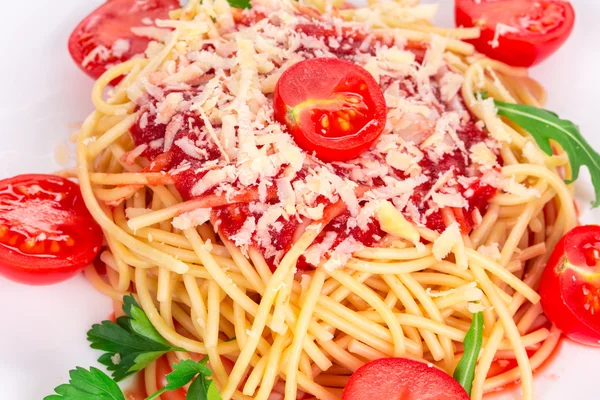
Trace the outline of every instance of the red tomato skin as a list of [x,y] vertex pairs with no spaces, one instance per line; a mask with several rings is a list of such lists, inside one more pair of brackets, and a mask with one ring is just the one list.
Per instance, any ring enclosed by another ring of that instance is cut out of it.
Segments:
[[[572,5],[568,2],[560,0],[545,0],[541,3],[563,5],[565,21],[559,27],[543,35],[537,35],[525,33],[506,33],[499,36],[497,48],[491,45],[495,35],[495,27],[481,26],[481,35],[478,39],[465,40],[475,46],[478,51],[492,58],[516,67],[529,67],[539,64],[550,56],[560,48],[570,35],[573,29],[575,20],[575,13]],[[475,10],[481,7],[472,0],[455,0],[455,17],[456,25],[468,27],[479,26],[477,20],[481,17]],[[505,7],[511,7],[510,3],[527,1],[531,0],[494,0],[495,3],[505,2]],[[483,4],[491,0],[482,0]]]
[[[75,243],[79,251],[65,258],[61,257],[47,257],[24,254],[0,243],[0,275],[16,282],[32,285],[46,285],[60,282],[70,278],[79,272],[93,261],[101,247],[103,235],[101,229],[89,213],[85,205],[78,185],[66,179],[52,175],[29,174],[17,176],[0,181],[0,193],[10,185],[28,182],[48,182],[63,185],[72,196],[69,206],[74,212],[69,216],[73,218],[72,224],[78,235],[87,239],[85,244]],[[0,226],[3,222],[2,200],[0,194]],[[53,215],[34,215],[35,218],[53,218]]]
[[[569,304],[568,300],[573,298],[574,291],[582,291],[581,283],[591,281],[584,279],[570,267],[559,270],[567,260],[581,268],[586,268],[585,263],[581,263],[581,257],[576,256],[577,248],[583,237],[590,238],[600,244],[600,226],[591,226],[580,226],[567,233],[556,246],[548,261],[541,279],[539,290],[543,311],[550,321],[568,337],[581,343],[592,346],[600,346],[600,325],[593,326],[582,317],[583,310],[575,304]],[[596,288],[600,290],[600,277],[596,272],[595,283]]]
[[[349,160],[355,158],[371,147],[381,134],[386,124],[387,110],[383,94],[379,86],[370,73],[352,62],[336,58],[314,58],[297,63],[283,73],[276,85],[273,100],[274,112],[276,120],[287,127],[289,132],[300,147],[310,153],[314,151],[319,159],[327,162]],[[330,76],[340,77],[345,73],[358,78],[366,83],[371,105],[369,109],[372,113],[371,122],[356,135],[348,136],[327,138],[315,132],[310,132],[304,129],[303,118],[296,122],[289,114],[289,110],[304,100],[318,98],[325,93]]]
[[[173,370],[169,363],[168,358],[165,356],[159,358],[156,362],[156,369],[157,389],[161,389],[167,384],[166,375],[172,372]],[[159,397],[163,400],[185,400],[187,392],[182,388],[175,390],[167,391],[163,394]]]
[[418,361],[402,358],[384,358],[369,362],[356,370],[347,383],[342,395],[342,400],[469,400],[469,396],[457,381],[443,371],[437,368]]
[[[134,26],[144,26],[141,20],[147,16],[153,19],[158,18],[168,18],[168,12],[180,7],[179,0],[109,0],[83,19],[76,27],[71,34],[68,41],[68,49],[74,61],[82,71],[94,79],[99,78],[107,69],[107,63],[116,64],[127,61],[134,55],[145,51],[151,39],[144,37],[135,36],[129,29]],[[130,48],[120,57],[102,62],[92,61],[84,67],[82,64],[86,56],[92,49],[101,43],[109,49],[116,39],[130,39]],[[113,21],[108,30],[105,23],[103,30],[97,28],[109,19]],[[152,10],[147,12],[137,10],[137,6]],[[112,84],[118,83],[118,78]],[[102,39],[109,39],[110,43]],[[124,12],[128,17],[123,17]]]

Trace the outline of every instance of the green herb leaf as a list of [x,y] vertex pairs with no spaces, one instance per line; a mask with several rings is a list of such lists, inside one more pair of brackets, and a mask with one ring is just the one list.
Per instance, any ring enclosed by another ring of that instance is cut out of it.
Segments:
[[98,369],[91,367],[89,371],[77,366],[77,369],[69,371],[70,379],[69,384],[61,385],[55,388],[56,394],[44,397],[44,400],[80,400],[85,399],[108,400],[125,400],[123,393],[115,381]]
[[251,8],[250,1],[251,0],[228,0],[230,5],[233,7],[242,9],[246,9]]
[[206,365],[208,361],[206,357],[198,362],[191,360],[184,360],[177,364],[173,364],[173,371],[166,375],[167,385],[162,389],[150,396],[145,400],[152,400],[166,391],[176,390],[184,386],[193,381],[188,390],[187,400],[194,399],[192,400],[201,399],[220,400],[220,396],[213,381],[206,378],[212,375],[212,371]]
[[530,133],[534,138],[541,149],[549,155],[553,154],[551,145],[549,141],[553,140],[560,144],[568,155],[573,171],[573,178],[568,183],[575,181],[579,176],[580,168],[585,165],[589,170],[595,190],[596,199],[592,204],[594,208],[600,206],[600,154],[595,151],[583,137],[577,125],[570,121],[561,119],[554,112],[527,105],[507,103],[495,100],[498,111],[498,115],[506,117]]
[[173,364],[173,371],[166,376],[168,390],[174,390],[188,384],[197,374],[203,375],[207,377],[212,375],[212,371],[206,365],[208,361],[208,357],[206,357],[198,362],[191,360],[184,360],[177,364]]
[[[209,384],[209,385],[207,393],[207,400],[222,400],[221,396],[215,383],[211,380]],[[191,399],[186,399],[188,400],[192,399],[190,398]]]
[[471,390],[478,357],[481,349],[483,336],[483,316],[482,312],[476,312],[473,316],[469,331],[467,333],[463,342],[464,348],[463,356],[461,358],[454,372],[453,377],[465,388],[466,392],[470,394]]
[[153,341],[170,347],[170,345],[153,326],[145,313],[137,303],[132,295],[123,297],[123,310],[131,318],[130,323],[131,327],[136,333]]
[[[90,398],[102,400],[124,400],[124,396],[116,382],[142,369],[169,351],[186,351],[169,344],[153,326],[148,317],[131,294],[123,298],[123,310],[126,315],[118,318],[116,322],[108,321],[93,325],[88,334],[88,339],[91,343],[91,347],[106,352],[97,360],[112,372],[113,380],[101,371],[92,367],[89,371],[79,368],[70,372],[71,379],[70,384],[58,386],[55,390],[56,394],[47,397],[43,400],[86,400]],[[166,376],[167,385],[149,397],[148,400],[154,399],[164,392],[178,389],[192,382],[188,391],[187,399],[221,400],[214,382],[208,379],[213,373],[207,366],[207,357],[200,361],[186,360],[173,365],[173,371]]]
[[88,334],[88,339],[91,343],[91,347],[106,352],[98,360],[101,364],[105,365],[117,382],[142,369],[161,356],[170,351],[180,351],[184,349],[173,347],[160,335],[152,325],[147,316],[132,296],[124,296],[123,310],[127,316],[118,318],[116,323],[108,321],[93,325]]
[[[98,369],[91,367],[89,371],[79,367],[70,372],[70,382],[55,388],[55,394],[45,397],[44,400],[125,400],[124,395],[115,381]],[[167,385],[145,399],[153,400],[165,392],[179,389],[191,382],[186,400],[222,400],[214,381],[207,379],[213,372],[207,367],[208,357],[200,361],[186,360],[172,366],[173,371],[166,375]]]
[[186,400],[221,400],[221,397],[215,384],[213,380],[208,380],[205,375],[199,375],[192,383],[189,388],[186,396]]

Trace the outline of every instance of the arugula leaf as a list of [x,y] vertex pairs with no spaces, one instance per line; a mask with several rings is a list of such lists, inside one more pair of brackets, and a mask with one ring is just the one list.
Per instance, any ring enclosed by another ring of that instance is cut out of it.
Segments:
[[250,1],[251,0],[228,0],[229,4],[233,7],[242,9],[246,9],[251,8]]
[[123,312],[127,315],[117,319],[117,322],[107,321],[92,326],[87,335],[92,348],[106,352],[98,360],[101,364],[105,365],[117,382],[142,369],[161,356],[170,351],[182,351],[182,349],[171,346],[152,325],[147,316],[135,300],[132,295],[124,296]]
[[184,360],[179,363],[172,366],[173,371],[166,375],[167,385],[160,390],[145,400],[153,400],[165,391],[176,390],[184,386],[194,379],[188,390],[186,400],[219,400],[221,399],[215,384],[212,380],[208,380],[207,377],[212,376],[212,371],[206,365],[208,361],[207,357],[197,362],[190,360]]
[[560,119],[557,114],[547,110],[527,105],[507,103],[495,100],[495,104],[498,110],[498,115],[506,117],[530,133],[543,151],[549,155],[553,154],[550,140],[554,140],[561,145],[568,155],[573,171],[572,180],[566,183],[574,182],[579,176],[580,168],[585,165],[589,170],[595,190],[596,199],[592,204],[594,208],[600,206],[600,154],[593,149],[582,136],[579,128],[571,121]]
[[482,312],[476,312],[473,316],[469,331],[467,333],[463,342],[464,346],[464,352],[454,372],[453,377],[461,384],[468,394],[470,394],[474,377],[475,370],[482,343],[483,335],[483,316]]
[[56,394],[46,396],[43,400],[79,400],[86,399],[109,400],[125,400],[123,393],[115,381],[98,369],[91,367],[89,371],[77,366],[77,369],[69,371],[70,379],[69,384],[64,384],[55,388]]

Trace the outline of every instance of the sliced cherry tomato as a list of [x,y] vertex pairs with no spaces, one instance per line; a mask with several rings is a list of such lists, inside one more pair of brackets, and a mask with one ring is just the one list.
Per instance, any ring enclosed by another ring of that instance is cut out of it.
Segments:
[[575,18],[574,8],[567,0],[455,0],[457,26],[473,27],[481,27],[481,35],[478,39],[470,40],[478,50],[490,57],[514,66],[527,67],[536,65],[551,55],[566,41],[573,29]]
[[368,363],[356,370],[347,383],[342,394],[342,400],[468,400],[469,396],[459,383],[449,375],[435,367],[413,360],[401,358],[383,358]]
[[[156,360],[156,369],[157,389],[161,389],[167,385],[166,375],[172,372],[173,370],[169,363],[168,359],[165,355]],[[163,400],[185,400],[187,392],[183,388],[167,391],[163,394],[159,397]]]
[[12,280],[30,284],[48,284],[62,281],[74,275],[93,261],[102,244],[102,231],[87,210],[78,185],[61,177],[49,175],[22,175],[0,181],[0,274]]
[[68,44],[69,52],[76,63],[85,73],[96,79],[111,66],[129,60],[135,55],[144,53],[151,39],[147,37],[137,36],[130,29],[134,27],[145,27],[154,26],[155,19],[167,19],[169,11],[179,8],[179,0],[110,0],[95,10],[82,21],[78,25],[71,34]]
[[545,268],[540,285],[541,304],[545,314],[555,326],[561,330],[567,337],[585,344],[596,346],[600,346],[600,226],[594,225],[575,227],[563,237],[554,250]]
[[340,161],[355,158],[370,147],[381,134],[386,122],[386,106],[383,94],[379,86],[370,73],[354,63],[336,58],[314,58],[296,64],[283,73],[276,85],[274,97],[274,111],[276,120],[286,126],[298,145],[308,152],[315,152],[318,157],[325,161]]

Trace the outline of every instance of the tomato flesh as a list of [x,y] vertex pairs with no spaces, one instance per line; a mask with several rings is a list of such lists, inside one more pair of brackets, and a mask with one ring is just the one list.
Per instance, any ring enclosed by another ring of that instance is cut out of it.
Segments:
[[370,148],[383,131],[386,121],[386,106],[382,91],[371,75],[361,67],[351,62],[335,58],[314,58],[297,63],[282,74],[275,88],[274,101],[275,119],[286,127],[300,147],[309,152],[315,152],[317,157],[325,161],[340,161],[354,158]]
[[[166,376],[173,371],[172,367],[169,363],[167,356],[161,356],[156,362],[156,373],[157,389],[161,389],[168,384]],[[162,393],[160,397],[163,400],[185,400],[187,392],[182,388],[179,389],[166,391],[163,395]]]
[[544,271],[540,285],[541,304],[546,315],[567,337],[585,344],[596,346],[600,346],[600,226],[594,225],[576,227],[566,234],[557,245],[550,258]]
[[102,231],[93,219],[86,208],[78,186],[73,182],[56,176],[46,175],[21,175],[0,181],[0,274],[13,280],[30,284],[46,284],[61,281],[72,276],[93,261],[100,248],[102,241]]
[[554,53],[566,40],[573,29],[575,17],[573,8],[567,0],[456,0],[456,26],[475,26],[481,28],[481,37],[469,41],[481,52],[490,57],[514,66],[525,67],[536,65]]
[[179,0],[110,0],[95,10],[77,25],[70,37],[68,44],[69,51],[76,64],[87,74],[96,80],[101,75],[111,66],[128,60],[138,54],[143,54],[152,38],[137,36],[130,29],[134,27],[146,27],[153,26],[155,19],[167,19],[169,11],[179,8]]
[[384,358],[369,362],[356,370],[347,383],[342,394],[342,400],[468,400],[469,396],[459,383],[449,375],[433,366],[428,365],[421,362],[402,358]]

